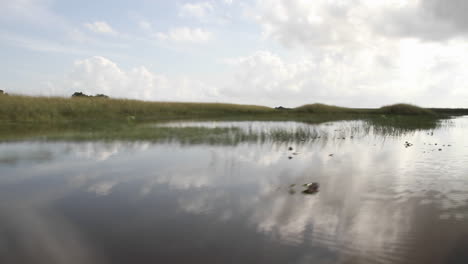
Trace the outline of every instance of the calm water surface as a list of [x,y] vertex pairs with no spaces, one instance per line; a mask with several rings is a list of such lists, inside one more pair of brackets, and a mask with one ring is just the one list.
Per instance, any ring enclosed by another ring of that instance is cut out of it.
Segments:
[[[468,118],[462,117],[444,123],[441,128],[428,131],[381,133],[365,127],[362,122],[338,122],[319,125],[308,125],[290,122],[280,123],[257,122],[223,123],[178,123],[173,126],[239,126],[243,129],[258,131],[279,128],[295,129],[309,127],[319,132],[320,138],[299,143],[251,142],[234,145],[182,145],[177,143],[115,142],[21,142],[0,144],[0,263],[302,263],[468,263],[468,136]],[[303,195],[303,183],[320,182],[320,191],[313,195]],[[412,143],[412,147],[405,147],[405,141]]]

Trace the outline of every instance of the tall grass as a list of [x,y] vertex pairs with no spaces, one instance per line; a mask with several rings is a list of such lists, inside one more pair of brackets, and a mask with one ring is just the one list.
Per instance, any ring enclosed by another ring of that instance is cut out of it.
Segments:
[[400,115],[433,115],[437,114],[433,110],[419,107],[411,104],[404,104],[402,103],[385,106],[377,109],[363,108],[351,108],[335,106],[328,105],[316,103],[301,106],[294,109],[294,111],[302,113],[343,113],[366,114],[377,114]]
[[393,105],[385,106],[378,109],[378,112],[384,114],[388,114],[409,115],[428,115],[428,116],[437,114],[435,112],[429,109],[419,107],[414,105],[408,104],[395,104]]
[[287,110],[279,110],[263,106],[216,103],[192,103],[170,102],[152,102],[122,99],[90,98],[33,97],[29,96],[5,95],[0,97],[0,121],[21,122],[28,121],[51,122],[70,121],[117,120],[128,122],[133,121],[158,121],[182,119],[217,119],[221,118],[237,120],[295,120],[315,122],[324,119],[337,120],[341,118],[346,119],[352,119],[361,118],[365,115],[385,114],[390,115],[434,115],[433,111],[412,105],[400,104],[374,109],[346,108],[321,104],[310,104]]
[[315,114],[324,113],[370,113],[372,109],[367,109],[351,108],[335,106],[317,103],[313,103],[315,104],[309,104],[298,107],[293,109],[293,111],[300,113],[317,113]]
[[24,96],[0,96],[0,120],[5,121],[62,121],[85,120],[167,120],[188,117],[202,117],[231,116],[274,113],[273,109],[267,107],[251,105],[245,105],[214,103],[189,103],[167,102],[151,102],[121,99],[87,98],[34,97]]

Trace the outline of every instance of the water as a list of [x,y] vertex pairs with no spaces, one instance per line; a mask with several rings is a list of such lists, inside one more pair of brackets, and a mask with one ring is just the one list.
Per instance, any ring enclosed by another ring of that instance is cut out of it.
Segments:
[[[215,123],[177,123],[170,126],[238,126],[246,130],[261,131],[278,128],[295,129],[307,127],[318,131],[321,136],[311,141],[289,143],[268,141],[224,145],[130,142],[21,142],[0,144],[0,263],[279,263],[468,263],[468,137],[468,118],[464,117],[445,122],[439,129],[385,134],[370,129],[361,122],[337,122],[312,126],[294,122],[272,123],[267,122]],[[303,195],[303,183],[320,182],[319,192],[312,195]],[[414,145],[405,148],[405,140]]]

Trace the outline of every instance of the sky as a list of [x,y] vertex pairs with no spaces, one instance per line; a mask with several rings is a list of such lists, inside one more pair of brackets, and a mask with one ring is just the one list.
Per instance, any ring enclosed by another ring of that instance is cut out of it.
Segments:
[[468,107],[468,1],[462,0],[208,0],[195,1],[175,0],[99,0],[0,0],[0,89],[12,94],[51,96],[69,96],[75,92],[90,94],[105,94],[115,98],[127,98],[151,101],[176,101],[221,102],[293,107],[315,102],[352,107],[375,107],[402,102],[428,107]]

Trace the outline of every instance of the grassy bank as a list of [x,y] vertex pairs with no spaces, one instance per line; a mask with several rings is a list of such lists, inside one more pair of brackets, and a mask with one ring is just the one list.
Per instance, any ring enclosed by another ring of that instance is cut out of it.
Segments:
[[148,120],[152,121],[163,120],[169,120],[192,116],[199,117],[233,116],[240,115],[265,114],[273,112],[271,108],[259,106],[210,103],[181,103],[159,102],[149,102],[133,100],[96,98],[71,98],[49,97],[7,96],[0,96],[0,120],[5,121],[59,121],[82,120]]
[[190,128],[148,127],[147,123],[181,120],[270,121],[296,121],[313,124],[333,121],[350,120],[364,120],[384,134],[398,133],[422,129],[434,129],[437,125],[440,116],[433,111],[410,105],[400,104],[373,109],[348,108],[318,104],[312,104],[290,109],[278,109],[261,106],[213,103],[148,102],[132,100],[97,98],[70,98],[14,96],[0,96],[0,142],[30,139],[37,140],[130,140],[165,141],[172,140],[195,143],[200,142],[229,142],[229,144],[245,141],[270,140],[308,140],[317,136],[309,131],[294,132],[286,131],[273,131],[261,134],[246,133],[234,128]]
[[98,98],[73,98],[14,96],[0,96],[0,121],[7,122],[51,122],[74,121],[109,120],[144,122],[149,121],[160,121],[184,119],[220,119],[243,120],[290,120],[311,121],[323,119],[353,119],[357,116],[370,115],[423,115],[428,116],[435,115],[435,111],[405,104],[400,104],[374,109],[349,108],[317,104],[306,105],[290,109],[276,109],[263,106],[215,103],[190,103],[168,102],[150,102],[134,100]]

